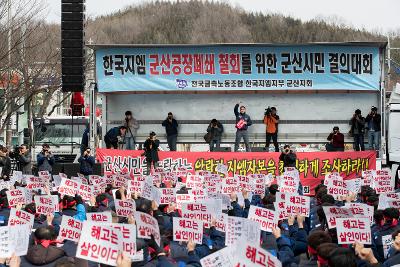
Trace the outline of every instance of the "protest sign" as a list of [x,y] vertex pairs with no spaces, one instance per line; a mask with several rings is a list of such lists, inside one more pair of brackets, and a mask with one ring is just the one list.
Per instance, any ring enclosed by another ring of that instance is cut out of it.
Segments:
[[175,193],[176,192],[175,188],[159,188],[160,196],[160,200],[159,205],[166,204],[176,203],[176,200]]
[[234,260],[234,266],[259,266],[278,267],[282,267],[282,263],[278,259],[278,258],[274,256],[270,253],[259,246],[259,243],[239,242],[234,254],[235,259]]
[[190,194],[180,194],[176,193],[176,199],[177,209],[181,209],[181,205],[184,203],[187,203],[194,202],[194,196]]
[[128,187],[128,181],[130,181],[123,176],[118,175],[114,175],[113,178],[114,186],[117,188],[123,187],[126,188]]
[[93,196],[93,186],[85,184],[80,184],[79,186],[78,195],[80,195],[84,201],[90,201]]
[[373,216],[374,212],[374,207],[366,204],[360,203],[346,203],[344,207],[345,208],[349,209],[350,212],[352,217],[356,217],[369,218],[370,220],[371,226],[374,222]]
[[207,256],[202,258],[200,261],[202,267],[216,267],[231,266],[235,266],[233,262],[234,255],[233,251],[235,251],[230,247],[226,247],[222,249]]
[[128,191],[127,189],[128,195],[134,194],[132,193],[142,194],[143,187],[146,179],[146,176],[135,176],[133,179],[128,181]]
[[208,193],[207,189],[203,188],[201,189],[190,189],[188,193],[191,195],[192,195],[194,202],[206,200],[208,197]]
[[297,195],[290,195],[285,197],[285,206],[287,213],[288,214],[295,215],[299,215],[303,216],[308,217],[310,212],[310,197]]
[[288,193],[296,193],[298,192],[299,182],[299,178],[292,174],[288,173],[281,176],[280,177],[278,181],[279,191],[279,192]]
[[362,184],[362,179],[358,178],[354,179],[344,181],[345,188],[347,189],[349,193],[356,194],[360,193]]
[[62,239],[70,240],[76,242],[78,242],[80,238],[83,222],[80,221],[69,216],[63,215],[60,227],[59,235],[59,239],[64,240]]
[[336,219],[339,218],[350,218],[352,213],[351,212],[349,209],[336,207],[337,206],[323,206],[323,209],[325,214],[329,229],[336,228]]
[[221,232],[226,232],[226,227],[228,215],[225,213],[220,213],[220,215],[216,218],[215,225],[216,230],[220,231]]
[[384,253],[384,258],[387,259],[388,257],[389,251],[394,242],[391,234],[389,235],[382,236],[382,242]]
[[362,171],[362,185],[371,186],[373,182],[373,178],[376,174],[376,170],[366,170]]
[[196,189],[202,189],[203,187],[204,181],[204,177],[199,175],[188,175],[186,181],[186,186],[187,188]]
[[35,197],[34,195],[34,200],[36,207],[36,212],[39,214],[47,215],[50,214],[54,214],[56,207],[57,205],[58,207],[58,196],[44,195],[36,195]]
[[216,172],[218,173],[227,174],[228,172],[228,167],[225,165],[221,163],[218,163],[216,167]]
[[61,195],[61,196],[66,195],[70,196],[75,197],[76,193],[77,195],[79,191],[79,187],[80,183],[76,181],[74,181],[70,179],[62,178],[58,191]]
[[134,200],[123,200],[115,199],[114,204],[115,202],[115,206],[116,214],[119,216],[124,217],[128,217],[131,215],[133,215],[136,209],[136,204]]
[[265,194],[266,180],[266,176],[263,174],[253,174],[249,176],[252,178],[253,188],[253,193],[256,195],[263,195]]
[[104,212],[99,212],[87,213],[87,220],[90,221],[102,223],[112,223],[112,215],[110,211],[106,211]]
[[245,190],[249,192],[252,192],[254,189],[254,185],[253,180],[250,176],[236,175],[235,176],[239,184],[240,190]]
[[141,212],[136,211],[134,214],[135,219],[137,228],[137,237],[140,238],[150,239],[153,234],[154,238],[158,245],[160,245],[160,240],[161,242],[159,227],[157,220],[152,216],[148,214]]
[[30,177],[26,177],[26,184],[27,184],[26,188],[30,190],[32,190],[44,192],[46,191],[46,189],[50,188],[49,184],[49,180],[40,177],[28,176]]
[[379,210],[383,210],[390,207],[389,203],[388,203],[389,201],[400,200],[400,193],[381,193],[379,196],[379,201],[378,208]]
[[83,225],[81,233],[81,237],[78,244],[77,248],[76,257],[84,259],[95,262],[102,263],[107,265],[116,266],[116,261],[119,251],[122,250],[119,240],[123,240],[122,239],[121,231],[109,225],[105,225],[92,222],[86,221]]
[[251,243],[259,243],[260,239],[260,225],[259,223],[246,218],[237,217],[231,216],[226,217],[226,231],[225,246],[231,246],[235,245],[239,241],[247,241]]
[[173,220],[173,240],[176,241],[187,241],[192,240],[197,244],[202,244],[203,236],[203,223],[202,221],[194,220],[183,218],[174,217]]
[[336,218],[336,227],[338,240],[338,244],[354,244],[355,242],[359,242],[362,244],[371,244],[371,231],[370,222],[369,218]]
[[332,195],[336,200],[343,200],[341,199],[349,194],[349,190],[347,189],[342,177],[338,176],[336,176],[330,180],[329,181],[327,186],[328,194]]
[[21,225],[7,226],[0,227],[0,254],[2,258],[8,258],[15,254],[15,256],[23,256],[27,254],[29,243],[29,239],[31,231],[31,226],[27,224],[19,224]]
[[30,226],[31,227],[33,227],[34,221],[34,214],[32,214],[22,210],[18,210],[14,208],[11,208],[8,222],[8,226],[12,226],[26,224]]
[[118,240],[119,242],[119,246],[122,246],[122,251],[126,253],[130,256],[131,260],[135,258],[137,248],[136,243],[136,226],[132,224],[111,224],[112,227],[117,230],[120,231],[121,237],[122,238]]
[[225,177],[227,178],[223,178],[221,184],[221,193],[229,195],[235,193],[237,193],[236,194],[240,192],[239,182],[237,178],[238,177]]
[[248,219],[258,222],[260,225],[260,229],[264,231],[271,232],[272,232],[273,229],[277,227],[278,223],[278,216],[275,211],[270,210],[268,209],[255,206],[251,205],[249,211]]
[[286,208],[286,198],[293,194],[278,192],[276,192],[276,201],[274,202],[274,206],[275,210],[278,215],[278,220],[286,219],[290,216],[289,215]]
[[213,218],[217,218],[222,211],[222,200],[218,199],[220,200],[204,200],[196,202],[190,203],[182,203],[182,217],[184,218],[203,221],[203,222],[207,223],[211,223],[212,216]]
[[23,204],[27,203],[26,200],[25,190],[20,188],[18,189],[10,190],[6,191],[6,192],[8,203],[9,206],[14,207],[19,204],[23,205]]
[[386,171],[376,171],[376,175],[374,176],[373,177],[372,188],[374,188],[377,194],[385,193],[389,193],[394,191],[394,177],[392,177],[390,173]]

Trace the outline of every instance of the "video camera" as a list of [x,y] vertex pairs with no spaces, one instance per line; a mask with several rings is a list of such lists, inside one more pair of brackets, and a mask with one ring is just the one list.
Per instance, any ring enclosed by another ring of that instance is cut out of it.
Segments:
[[265,109],[265,111],[264,115],[270,115],[272,112],[272,110],[270,106],[267,106],[269,107]]

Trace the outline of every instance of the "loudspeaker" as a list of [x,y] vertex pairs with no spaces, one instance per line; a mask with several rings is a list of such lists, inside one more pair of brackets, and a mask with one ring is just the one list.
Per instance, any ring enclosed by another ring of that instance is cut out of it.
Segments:
[[222,147],[218,148],[214,148],[213,151],[214,152],[231,152],[231,147]]
[[263,147],[252,147],[251,150],[251,152],[268,152],[267,148]]
[[85,62],[84,33],[85,23],[84,25],[85,17],[85,0],[62,0],[61,11],[61,54],[62,76],[62,88],[63,92],[80,92],[84,91],[85,81],[84,68]]

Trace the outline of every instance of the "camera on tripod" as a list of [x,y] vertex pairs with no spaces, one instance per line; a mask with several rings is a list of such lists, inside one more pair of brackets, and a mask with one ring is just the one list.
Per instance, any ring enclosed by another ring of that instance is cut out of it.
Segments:
[[270,106],[267,106],[269,107],[265,109],[265,111],[264,115],[268,116],[269,115],[272,113],[272,110]]

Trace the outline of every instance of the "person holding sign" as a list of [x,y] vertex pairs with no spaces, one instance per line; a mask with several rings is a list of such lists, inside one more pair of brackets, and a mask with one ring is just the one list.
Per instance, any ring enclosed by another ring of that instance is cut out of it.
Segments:
[[144,152],[142,155],[146,156],[147,166],[147,174],[148,176],[151,172],[151,165],[153,164],[155,170],[157,167],[157,163],[159,159],[158,154],[159,145],[160,143],[156,136],[156,133],[152,131],[147,139],[144,144]]
[[[238,151],[240,142],[243,137],[246,149],[246,153],[251,151],[249,142],[248,133],[248,127],[252,125],[252,122],[250,117],[246,112],[246,107],[242,105],[243,106],[240,106],[241,102],[240,102],[235,105],[234,109],[234,113],[236,117],[236,124],[235,126],[237,130],[236,133],[235,146],[234,151],[236,152]],[[239,105],[240,107],[240,113],[239,110]]]

